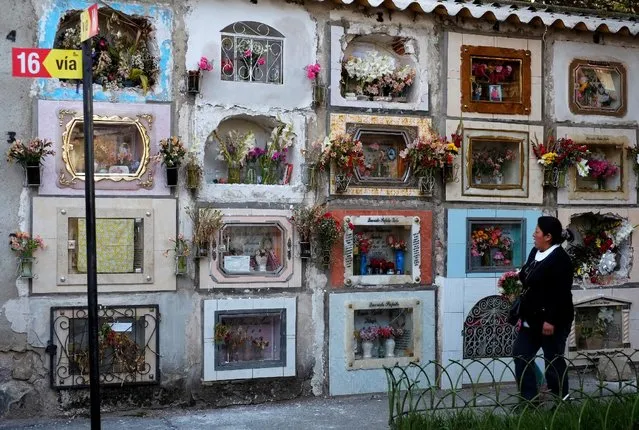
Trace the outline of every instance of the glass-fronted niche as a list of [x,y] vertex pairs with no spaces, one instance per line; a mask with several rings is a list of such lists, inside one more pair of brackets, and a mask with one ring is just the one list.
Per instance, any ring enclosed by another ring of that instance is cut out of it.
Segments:
[[531,106],[531,82],[530,51],[481,46],[469,46],[463,45],[462,50],[461,82],[462,88],[462,110],[468,112],[514,114],[529,114]]
[[569,346],[571,351],[585,351],[630,348],[629,319],[631,302],[604,297],[598,297],[593,299],[579,302],[575,306],[575,317],[572,338],[575,342]]
[[347,344],[347,368],[350,370],[381,367],[396,364],[407,364],[412,361],[419,361],[422,342],[421,318],[421,302],[417,300],[372,300],[368,302],[357,302],[348,304],[346,328]]
[[345,221],[351,228],[346,229],[344,236],[344,264],[345,272],[344,277],[346,285],[388,285],[395,284],[416,283],[420,281],[421,252],[420,223],[419,217],[374,215],[345,217]]
[[[148,174],[150,159],[150,140],[147,127],[153,119],[148,115],[135,118],[112,116],[100,116],[94,115],[94,180],[99,181],[107,180],[114,181],[138,181],[141,186],[150,187],[153,182],[150,176],[142,180],[143,175]],[[66,171],[59,180],[62,185],[72,185],[79,180],[83,181],[85,177],[85,164],[83,120],[82,116],[74,116],[66,125],[63,135],[63,146],[62,157]],[[76,112],[63,112],[59,115],[72,114]]]
[[[200,274],[205,283],[201,283],[201,288],[237,288],[239,283],[243,287],[247,286],[264,287],[291,287],[296,286],[301,274],[294,269],[299,263],[299,256],[294,252],[294,230],[285,211],[273,211],[279,214],[272,216],[265,215],[261,216],[242,216],[240,210],[224,210],[223,225],[217,234],[216,243],[208,265],[203,265],[208,272]],[[207,286],[207,278],[213,281]]]
[[525,234],[526,228],[524,219],[478,219],[468,218],[467,223],[467,272],[499,272],[511,270],[522,266],[525,253]]
[[[154,228],[151,214],[148,210],[134,209],[122,209],[109,211],[100,211],[95,218],[98,284],[137,284],[148,283],[152,279],[154,264],[153,235]],[[83,208],[63,208],[58,211],[58,275],[57,284],[62,286],[67,285],[86,285],[87,260],[86,247],[87,243],[86,224]]]
[[356,139],[361,141],[365,159],[364,169],[355,171],[359,183],[371,185],[379,182],[403,184],[407,182],[409,171],[406,161],[398,155],[405,149],[408,143],[416,138],[417,129],[395,129],[391,127],[384,129],[357,127]]
[[[157,327],[159,313],[157,304],[143,306],[101,307],[98,311],[98,339],[100,383],[106,385],[139,384],[159,384],[159,337]],[[53,361],[54,365],[51,370],[53,386],[57,388],[74,388],[89,386],[88,310],[82,307],[68,307],[66,308],[52,308],[51,313],[52,338],[50,343],[55,346]]]
[[525,156],[524,149],[524,140],[515,138],[479,136],[475,137],[471,136],[468,140],[469,161],[467,174],[471,187],[475,188],[496,189],[523,189],[525,167],[524,163],[528,161]]
[[625,115],[627,110],[626,70],[623,64],[614,62],[605,62],[576,59],[569,65],[570,83],[569,105],[572,113],[590,115],[607,115],[621,117]]
[[286,309],[260,309],[252,311],[239,310],[229,311],[217,311],[215,319],[214,339],[215,343],[215,370],[226,370],[271,367],[286,367]]
[[623,145],[612,145],[608,144],[598,145],[594,145],[588,144],[588,150],[590,151],[588,163],[589,173],[585,178],[578,174],[574,175],[576,183],[575,191],[582,192],[596,191],[599,192],[618,192],[623,191],[623,166],[624,152]]

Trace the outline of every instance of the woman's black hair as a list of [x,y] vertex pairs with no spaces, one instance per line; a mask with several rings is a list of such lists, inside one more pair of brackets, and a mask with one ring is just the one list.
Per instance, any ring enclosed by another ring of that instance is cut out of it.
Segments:
[[550,216],[543,216],[538,218],[538,225],[540,229],[544,235],[550,234],[552,239],[551,240],[551,245],[561,244],[565,241],[572,242],[574,238],[573,233],[568,229],[564,230],[560,221],[556,217]]

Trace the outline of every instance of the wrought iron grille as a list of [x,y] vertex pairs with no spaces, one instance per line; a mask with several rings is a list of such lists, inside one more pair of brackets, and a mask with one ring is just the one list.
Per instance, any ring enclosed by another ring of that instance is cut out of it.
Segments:
[[498,294],[481,299],[469,312],[464,323],[463,334],[463,358],[468,359],[510,357],[512,353],[512,346],[517,334],[514,327],[507,322],[508,313],[511,305],[509,301]]
[[[104,306],[98,310],[99,326],[99,355],[100,383],[104,385],[159,384],[159,357],[158,353],[159,343],[158,328],[159,310],[157,304],[144,306]],[[51,309],[51,342],[53,346],[51,358],[51,385],[56,388],[80,388],[89,386],[88,312],[86,307],[57,307]]]
[[221,80],[234,81],[257,82],[263,83],[278,84],[283,84],[283,72],[282,68],[283,58],[283,47],[284,37],[280,32],[265,24],[252,21],[240,21],[227,26],[222,30],[221,43]]

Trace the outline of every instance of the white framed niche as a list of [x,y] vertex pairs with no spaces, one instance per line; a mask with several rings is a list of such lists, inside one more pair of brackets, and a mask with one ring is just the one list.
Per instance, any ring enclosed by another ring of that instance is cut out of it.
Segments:
[[[427,64],[428,52],[428,46],[423,37],[419,32],[403,28],[394,35],[388,34],[387,30],[377,32],[362,28],[358,25],[352,25],[347,28],[333,24],[330,28],[331,45],[330,102],[332,106],[343,107],[389,109],[415,111],[429,111],[429,93]],[[405,94],[402,101],[390,101],[358,100],[348,99],[344,90],[342,83],[343,62],[352,56],[363,58],[370,51],[391,57],[397,70],[404,66],[408,66],[415,70],[415,77],[411,86]]]
[[[377,215],[351,216],[346,215],[344,219],[345,223],[353,226],[353,229],[347,228],[344,233],[344,283],[348,286],[396,285],[405,284],[418,284],[421,279],[421,253],[420,218],[411,216]],[[371,248],[368,252],[365,271],[361,269],[362,261],[361,251],[356,250],[356,238],[359,233],[371,240]],[[403,267],[397,267],[397,258],[388,244],[390,235],[396,241],[403,241],[406,245],[403,261]],[[392,275],[387,269],[375,271],[375,260],[380,261],[380,265],[393,264]],[[396,274],[397,270],[401,270],[401,274]]]
[[[542,139],[544,131],[543,127],[523,124],[499,123],[492,123],[464,120],[461,152],[454,160],[454,168],[459,172],[460,180],[456,182],[450,182],[446,184],[446,201],[464,201],[500,203],[523,203],[540,204],[543,200],[542,185],[543,173],[530,147],[531,140],[535,138]],[[508,165],[504,164],[504,176],[503,181],[500,185],[491,180],[486,181],[485,175],[480,182],[474,177],[473,166],[473,151],[492,149],[500,150],[511,150],[516,157]],[[449,135],[456,132],[459,122],[457,120],[446,120],[446,134]]]
[[[170,291],[176,288],[174,259],[172,254],[173,244],[169,239],[176,237],[176,201],[170,198],[156,199],[96,198],[96,228],[98,275],[98,292],[121,292]],[[36,252],[37,264],[35,270],[38,276],[32,282],[33,294],[52,293],[86,293],[86,236],[83,232],[84,216],[84,198],[60,197],[33,197],[33,231],[42,237],[48,248]],[[169,256],[163,255],[168,248]]]
[[[296,297],[282,297],[280,298],[226,299],[203,300],[204,319],[203,334],[203,381],[285,377],[295,376],[296,366]],[[216,328],[223,324],[227,327],[230,340],[241,339],[234,342],[232,348],[229,342],[216,338]]]
[[223,217],[223,225],[217,234],[211,255],[206,259],[200,259],[200,289],[231,288],[292,288],[301,286],[301,261],[294,227],[289,219],[291,212],[282,210],[234,209],[222,209]]

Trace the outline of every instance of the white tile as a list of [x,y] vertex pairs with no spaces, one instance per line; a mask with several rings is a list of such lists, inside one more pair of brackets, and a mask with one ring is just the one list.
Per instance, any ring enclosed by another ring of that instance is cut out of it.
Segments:
[[537,121],[541,120],[542,106],[542,87],[541,83],[533,83],[531,86],[531,108],[530,121]]
[[442,358],[441,362],[442,368],[440,372],[440,388],[445,389],[457,388],[458,389],[462,387],[463,375],[463,366],[450,360],[457,361],[461,363],[463,362],[463,353],[461,349],[456,351],[447,351],[442,353]]
[[465,315],[460,312],[458,313],[445,313],[443,316],[443,343],[442,348],[444,352],[458,350],[463,350],[463,341],[462,336],[463,324]]
[[253,374],[253,369],[247,369],[230,370],[216,371],[216,380],[224,380],[247,379],[251,379]]
[[526,50],[528,46],[528,40],[526,39],[515,38],[505,37],[495,37],[495,46],[502,48],[507,48],[519,50]]
[[447,114],[450,116],[461,116],[461,94],[460,79],[447,79]]
[[444,313],[453,312],[463,312],[464,279],[448,278],[445,282],[441,289],[442,293],[442,308]]
[[460,79],[461,59],[461,55],[462,35],[459,33],[454,33],[450,32],[447,33],[448,39],[448,44],[447,48],[448,56],[448,78]]
[[465,45],[478,46],[482,46],[495,47],[495,36],[488,36],[473,34],[462,34],[462,43]]
[[542,77],[542,60],[543,62],[542,44],[541,40],[534,40],[528,39],[528,48],[531,52],[531,77]]

